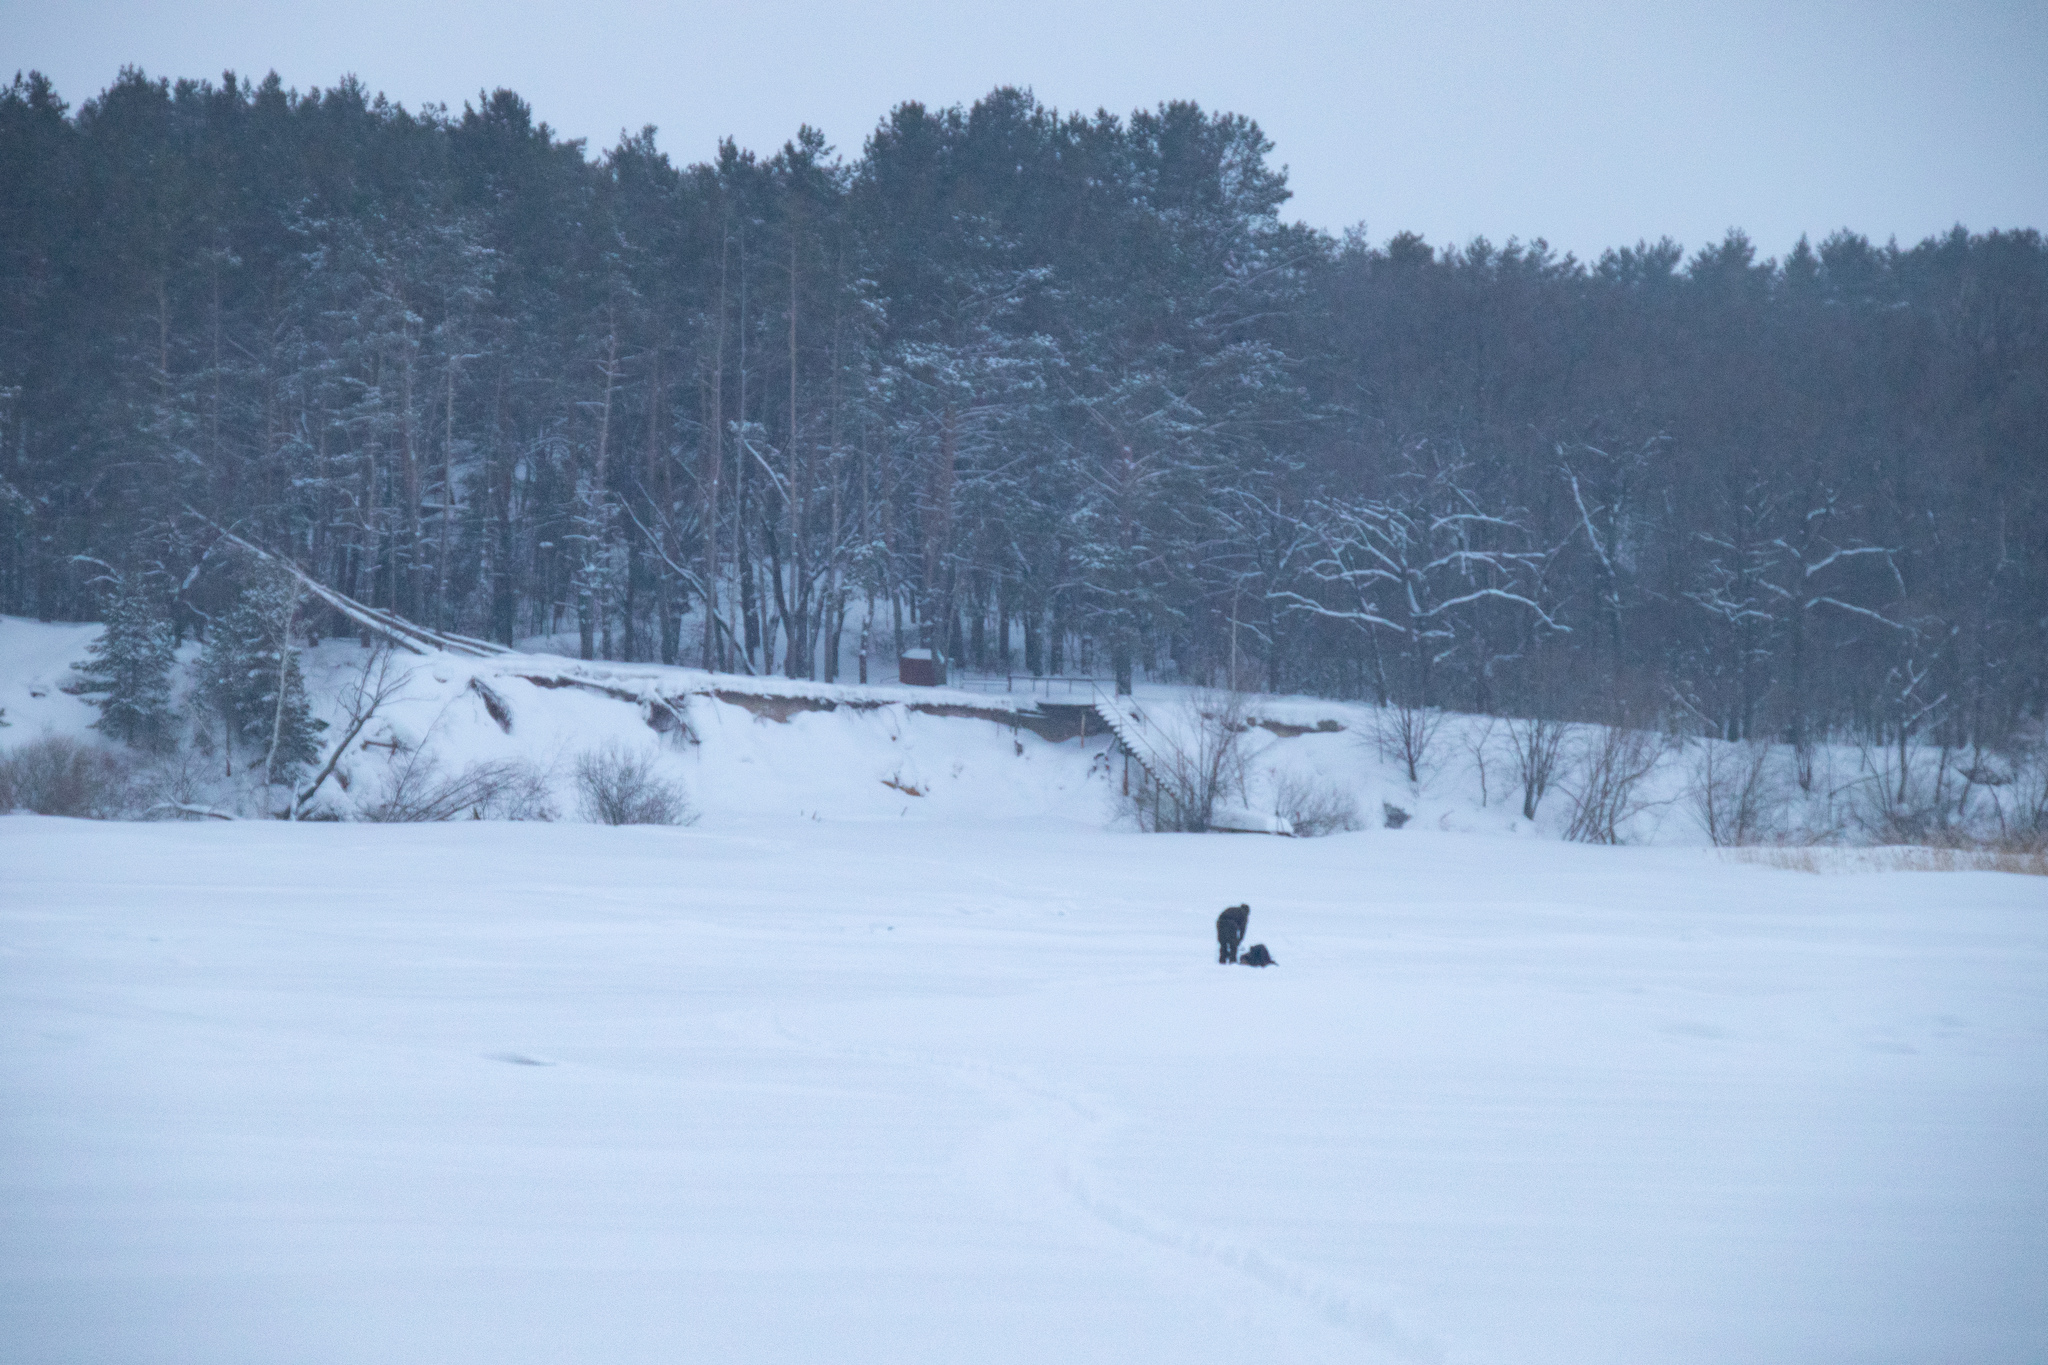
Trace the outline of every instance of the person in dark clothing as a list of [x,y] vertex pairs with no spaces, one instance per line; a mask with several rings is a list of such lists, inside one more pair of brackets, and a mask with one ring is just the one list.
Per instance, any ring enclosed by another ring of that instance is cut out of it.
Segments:
[[1239,946],[1242,942],[1247,931],[1249,908],[1248,903],[1226,908],[1217,918],[1217,934],[1219,945],[1219,963],[1237,963]]
[[1265,944],[1254,944],[1244,953],[1242,965],[1257,967],[1264,967],[1276,965],[1276,960],[1271,957]]

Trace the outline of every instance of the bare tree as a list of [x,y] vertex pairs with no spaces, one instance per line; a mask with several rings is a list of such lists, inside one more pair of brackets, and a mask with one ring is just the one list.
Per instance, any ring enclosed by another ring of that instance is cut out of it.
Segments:
[[1773,748],[1766,742],[1751,740],[1734,746],[1709,739],[1701,743],[1689,764],[1686,797],[1695,817],[1714,845],[1723,847],[1752,844],[1765,834],[1770,823],[1773,792],[1772,770]]
[[1520,512],[1490,510],[1467,482],[1468,466],[1461,457],[1445,457],[1423,442],[1405,452],[1394,496],[1383,499],[1325,499],[1310,505],[1303,517],[1302,575],[1317,589],[1311,594],[1281,588],[1274,595],[1292,611],[1351,623],[1369,635],[1384,634],[1399,641],[1397,677],[1377,669],[1381,698],[1415,706],[1435,704],[1435,666],[1457,652],[1460,639],[1476,631],[1479,610],[1488,607],[1523,614],[1545,629],[1564,631],[1537,600],[1547,552],[1535,545]]
[[1563,785],[1573,804],[1566,836],[1571,841],[1612,845],[1622,842],[1625,827],[1637,815],[1659,803],[1649,798],[1643,785],[1656,769],[1663,753],[1663,740],[1652,732],[1615,725],[1593,727],[1580,752],[1577,765]]
[[1411,786],[1419,787],[1425,778],[1434,775],[1436,742],[1444,722],[1444,714],[1436,708],[1399,701],[1376,710],[1369,738],[1381,758],[1402,766]]
[[1493,740],[1498,724],[1496,717],[1487,714],[1460,730],[1460,738],[1472,760],[1472,764],[1480,783],[1482,809],[1490,804],[1487,763],[1493,755]]
[[[264,780],[266,792],[276,778],[276,760],[285,736],[285,726],[292,699],[291,676],[293,671],[294,655],[291,638],[301,599],[298,581],[286,575],[276,575],[274,630],[277,659],[277,673],[270,742],[264,759]],[[295,797],[287,808],[288,818],[294,815],[297,803]]]
[[1568,728],[1562,721],[1539,718],[1509,718],[1506,723],[1512,765],[1523,795],[1522,808],[1523,818],[1534,820],[1543,798],[1555,779],[1563,744]]
[[2048,850],[2048,742],[2038,741],[2014,755],[2008,782],[1993,791],[1992,798],[1999,826],[2000,841],[2010,847],[2038,852]]
[[306,806],[335,772],[342,758],[383,706],[401,695],[412,677],[410,669],[394,669],[392,647],[380,642],[369,653],[344,687],[339,697],[346,719],[322,766],[310,784],[295,793],[287,812],[287,819],[297,820]]
[[1157,832],[1202,832],[1210,829],[1216,808],[1234,792],[1243,796],[1246,761],[1241,742],[1248,727],[1242,694],[1222,693],[1189,698],[1177,725],[1154,728],[1149,736],[1152,742],[1146,760],[1148,775],[1132,798],[1132,811],[1142,828]]
[[1953,755],[1949,744],[1940,745],[1930,774],[1926,757],[1927,735],[1950,700],[1946,691],[1928,698],[1935,665],[1908,654],[1886,679],[1890,734],[1881,743],[1863,742],[1858,751],[1862,778],[1856,787],[1856,819],[1873,838],[1885,843],[1919,843],[1958,837],[1945,793]]

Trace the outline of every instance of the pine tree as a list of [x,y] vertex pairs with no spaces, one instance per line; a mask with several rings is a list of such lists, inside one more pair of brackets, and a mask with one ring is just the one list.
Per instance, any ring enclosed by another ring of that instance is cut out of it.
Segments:
[[72,666],[83,675],[82,695],[96,696],[101,715],[94,727],[128,744],[150,750],[162,750],[174,744],[170,703],[171,673],[176,661],[173,629],[160,598],[123,580],[117,584],[106,611],[106,630],[89,648],[89,660]]
[[201,693],[222,719],[230,773],[235,749],[239,744],[248,764],[264,766],[269,782],[281,782],[317,759],[320,747],[317,738],[326,723],[313,718],[289,632],[297,601],[287,584],[262,582],[245,590],[234,608],[214,626],[201,659]]
[[300,770],[310,767],[320,757],[321,747],[317,737],[327,723],[312,716],[296,651],[287,647],[282,652],[282,699],[280,704],[278,685],[280,674],[274,667],[269,673],[272,686],[264,699],[272,709],[272,725],[269,736],[273,746],[266,756],[272,782],[290,781]]
[[249,704],[254,646],[261,637],[260,624],[253,620],[245,604],[240,605],[210,625],[199,664],[199,695],[222,721],[224,759],[228,774],[232,776],[237,737],[245,734],[255,709]]

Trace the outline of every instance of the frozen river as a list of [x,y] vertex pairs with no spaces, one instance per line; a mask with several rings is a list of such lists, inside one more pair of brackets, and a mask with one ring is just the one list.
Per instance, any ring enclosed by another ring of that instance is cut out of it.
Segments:
[[[1512,838],[1377,832],[1318,840],[1115,834],[1072,824],[769,823],[711,831],[472,823],[428,827],[90,824],[16,815],[0,829],[0,1352],[11,1362],[204,1362],[1370,1361],[1598,1364],[2041,1361],[2048,1345],[2048,881],[1990,874],[1798,875],[1673,848],[1598,850]],[[1215,964],[1213,916],[1239,900],[1280,965],[1266,972]]]

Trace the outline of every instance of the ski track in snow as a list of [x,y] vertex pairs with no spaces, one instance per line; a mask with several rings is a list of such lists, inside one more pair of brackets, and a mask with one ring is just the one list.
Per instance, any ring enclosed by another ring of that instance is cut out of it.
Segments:
[[1178,1225],[1101,1191],[1101,1177],[1086,1163],[1087,1148],[1105,1140],[1118,1124],[1102,1105],[982,1060],[968,1060],[941,1054],[837,1046],[803,1035],[778,1019],[762,1029],[734,1016],[732,1026],[815,1057],[849,1059],[936,1072],[985,1095],[1017,1115],[983,1139],[983,1163],[994,1186],[1020,1182],[1054,1189],[1103,1225],[1142,1244],[1215,1265],[1251,1283],[1298,1301],[1303,1311],[1348,1332],[1404,1365],[1437,1365],[1446,1357],[1441,1345],[1417,1340],[1384,1309],[1361,1306],[1358,1293],[1291,1264],[1265,1250]]

